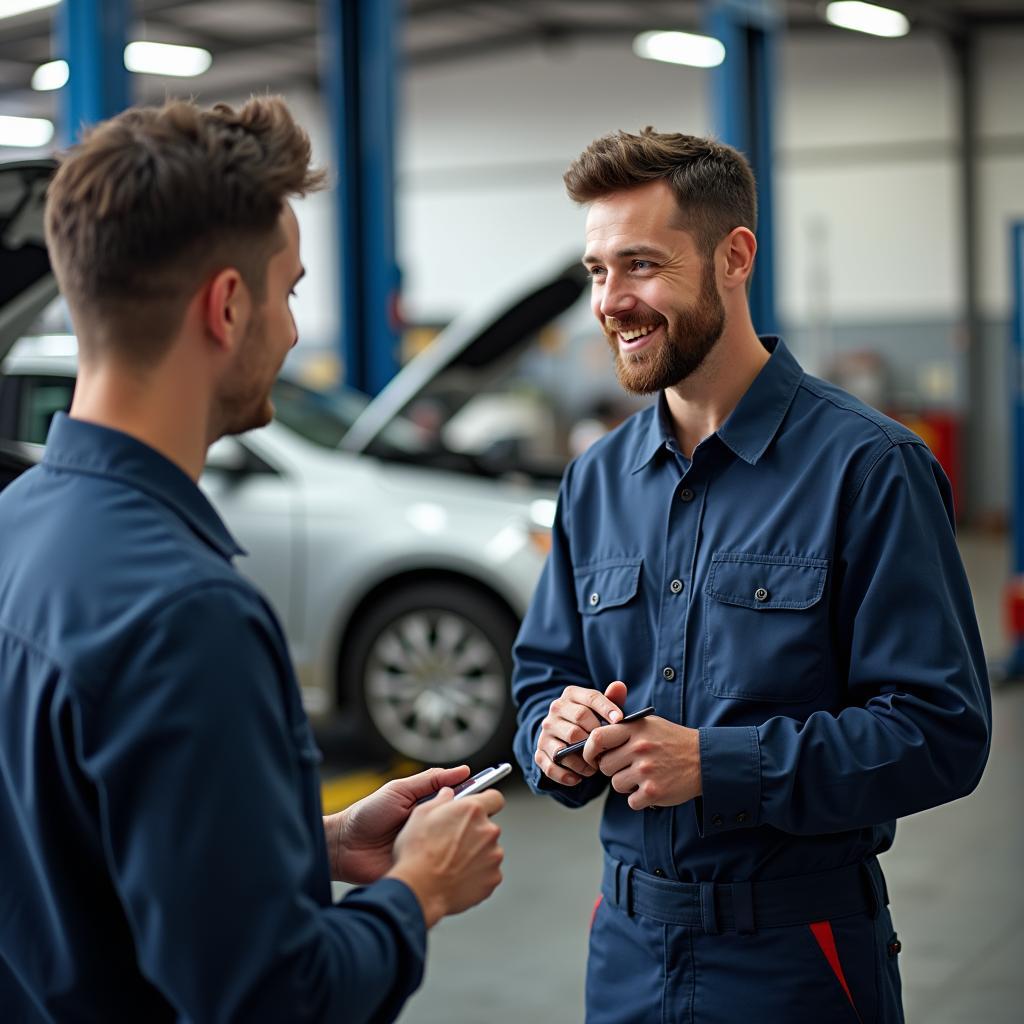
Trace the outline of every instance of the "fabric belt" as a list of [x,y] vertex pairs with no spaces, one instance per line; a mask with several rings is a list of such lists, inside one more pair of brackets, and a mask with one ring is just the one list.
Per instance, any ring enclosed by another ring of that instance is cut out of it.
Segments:
[[606,853],[602,883],[602,894],[608,903],[630,915],[636,914],[662,923],[702,929],[707,934],[730,932],[750,934],[760,929],[800,925],[864,913],[874,918],[889,901],[884,878],[876,858],[831,870],[792,877],[759,881],[686,883],[656,876],[614,859]]

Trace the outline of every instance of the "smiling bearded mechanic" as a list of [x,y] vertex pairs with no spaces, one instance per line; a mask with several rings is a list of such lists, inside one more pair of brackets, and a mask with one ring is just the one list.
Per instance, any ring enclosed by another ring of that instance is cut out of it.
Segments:
[[[453,803],[450,786],[468,776],[468,768],[435,769],[392,783],[341,813],[322,819],[314,745],[278,621],[265,600],[231,565],[240,549],[197,485],[209,443],[269,421],[271,383],[297,337],[289,299],[301,275],[298,224],[287,199],[319,186],[307,137],[278,98],[258,98],[236,110],[174,101],[160,109],[133,109],[94,129],[63,163],[48,190],[46,225],[50,253],[78,335],[80,368],[70,416],[57,415],[42,462],[0,494],[0,847],[0,1017],[5,1021],[363,1022],[393,1020],[422,977],[427,927],[486,898],[500,881],[496,790]],[[332,905],[331,878],[370,884]]]
[[[965,795],[979,782],[989,747],[990,702],[979,633],[955,540],[949,484],[921,438],[831,385],[806,375],[780,339],[755,335],[746,297],[755,254],[755,183],[744,157],[714,140],[646,130],[638,136],[619,132],[593,142],[564,175],[570,197],[588,206],[584,263],[592,277],[592,302],[625,390],[659,398],[577,459],[563,477],[550,557],[517,641],[514,687],[520,718],[515,750],[532,787],[573,808],[606,793],[601,835],[605,856],[602,896],[592,924],[586,991],[589,1024],[664,1021],[776,1024],[902,1020],[896,937],[876,856],[891,846],[897,818]],[[656,714],[633,723],[601,725],[648,704]],[[584,752],[556,765],[555,751],[585,738]]]

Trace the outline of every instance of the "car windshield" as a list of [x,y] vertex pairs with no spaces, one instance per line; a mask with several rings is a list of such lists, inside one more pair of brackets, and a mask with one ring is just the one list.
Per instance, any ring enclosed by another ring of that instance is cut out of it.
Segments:
[[[275,419],[307,440],[326,448],[336,448],[352,425],[369,403],[369,399],[358,391],[345,387],[329,392],[317,391],[286,378],[276,380],[273,390]],[[387,426],[381,437],[382,446],[396,454],[413,455],[425,452],[429,448],[425,440],[412,422],[399,417]]]

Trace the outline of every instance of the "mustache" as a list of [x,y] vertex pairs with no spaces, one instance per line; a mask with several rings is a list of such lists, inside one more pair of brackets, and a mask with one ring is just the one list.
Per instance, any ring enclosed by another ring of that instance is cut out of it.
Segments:
[[644,314],[640,313],[621,317],[605,317],[604,322],[605,333],[614,333],[630,330],[645,325],[657,327],[667,323],[667,319],[663,315],[652,312]]

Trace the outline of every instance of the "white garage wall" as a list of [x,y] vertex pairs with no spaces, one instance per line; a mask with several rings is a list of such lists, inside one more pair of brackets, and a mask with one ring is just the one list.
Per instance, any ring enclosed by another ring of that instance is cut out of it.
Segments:
[[620,127],[636,129],[650,123],[660,129],[702,133],[708,131],[706,81],[701,71],[638,60],[622,45],[566,45],[546,52],[520,51],[471,62],[412,71],[406,76],[400,155],[399,208],[399,251],[405,275],[404,301],[408,315],[419,320],[446,320],[467,303],[517,279],[530,279],[558,261],[575,258],[581,251],[583,215],[565,196],[560,177],[571,159],[596,136]]

